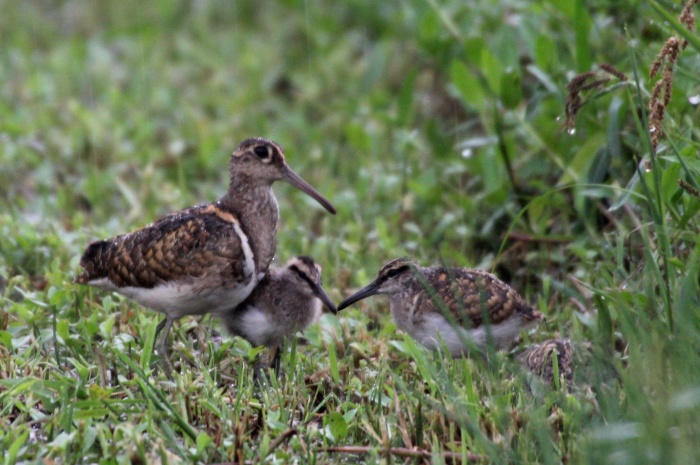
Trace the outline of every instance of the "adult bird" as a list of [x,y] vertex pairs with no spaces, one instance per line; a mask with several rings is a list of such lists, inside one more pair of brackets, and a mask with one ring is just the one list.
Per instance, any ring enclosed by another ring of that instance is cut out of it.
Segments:
[[228,191],[216,202],[199,205],[167,215],[153,223],[130,233],[90,243],[80,261],[83,271],[74,282],[120,293],[151,309],[166,314],[156,330],[163,333],[155,346],[163,360],[166,373],[170,378],[172,371],[166,341],[174,321],[184,316],[224,312],[242,302],[252,291],[265,274],[276,250],[276,232],[279,216],[278,205],[271,187],[275,181],[286,181],[317,200],[330,213],[335,214],[334,206],[288,166],[281,145],[262,138],[250,138],[242,141],[232,154],[229,165],[230,183]]

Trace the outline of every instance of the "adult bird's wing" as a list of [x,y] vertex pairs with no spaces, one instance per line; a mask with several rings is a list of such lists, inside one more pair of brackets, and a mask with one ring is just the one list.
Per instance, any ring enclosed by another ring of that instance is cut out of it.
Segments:
[[151,288],[165,282],[176,282],[207,275],[219,276],[224,281],[244,281],[252,271],[252,258],[246,238],[239,235],[243,233],[234,215],[221,209],[215,204],[207,204],[174,213],[136,231],[106,240],[90,243],[80,262],[85,271],[76,278],[77,283],[87,284],[91,281],[106,278],[116,287],[135,286],[145,288]]

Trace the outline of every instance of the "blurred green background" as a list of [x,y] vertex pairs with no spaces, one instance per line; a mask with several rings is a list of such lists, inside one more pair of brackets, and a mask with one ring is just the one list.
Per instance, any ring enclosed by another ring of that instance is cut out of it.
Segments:
[[[448,460],[442,453],[471,451],[490,463],[696,463],[700,396],[698,269],[698,114],[700,64],[697,32],[676,63],[658,156],[652,158],[646,120],[649,97],[658,78],[649,78],[649,68],[665,41],[682,30],[675,21],[683,5],[630,0],[330,2],[306,1],[4,1],[0,1],[0,408],[0,447],[7,463],[38,463],[42,457],[67,463],[227,462],[335,463],[339,460],[405,462],[400,456],[376,452],[383,447],[417,447],[431,452],[434,464]],[[331,216],[289,185],[275,185],[281,213],[276,264],[298,254],[312,255],[324,268],[324,285],[336,302],[370,280],[385,260],[410,255],[423,265],[444,264],[487,269],[512,285],[546,316],[547,324],[525,337],[524,345],[554,337],[572,338],[586,356],[577,367],[579,383],[535,389],[505,353],[487,365],[480,360],[451,361],[420,351],[393,330],[385,299],[376,298],[320,322],[284,357],[290,372],[275,390],[255,396],[247,361],[257,350],[219,333],[216,321],[184,319],[176,332],[173,352],[182,370],[175,382],[138,376],[152,361],[144,347],[160,317],[123,298],[72,285],[81,252],[90,241],[130,231],[172,211],[216,199],[226,191],[228,157],[239,141],[252,135],[274,139],[284,147],[289,165],[335,204],[339,214]],[[572,77],[592,70],[605,81],[581,92],[585,103],[567,131],[565,109]],[[373,452],[360,458],[321,450],[328,446],[369,445]],[[290,425],[298,429],[287,444],[270,446]],[[598,69],[607,62],[626,76],[625,82]]]

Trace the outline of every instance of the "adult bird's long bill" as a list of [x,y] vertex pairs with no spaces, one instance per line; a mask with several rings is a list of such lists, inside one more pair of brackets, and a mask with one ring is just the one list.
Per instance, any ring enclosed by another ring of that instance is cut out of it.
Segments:
[[285,167],[283,174],[283,180],[291,184],[304,192],[313,198],[323,206],[326,210],[332,214],[336,214],[336,210],[329,200],[328,200],[289,167]]

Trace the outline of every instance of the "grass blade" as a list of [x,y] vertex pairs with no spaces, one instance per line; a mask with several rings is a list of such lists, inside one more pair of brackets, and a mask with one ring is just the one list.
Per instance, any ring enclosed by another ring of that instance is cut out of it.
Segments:
[[130,359],[123,353],[116,351],[117,355],[121,360],[125,364],[139,377],[136,380],[144,395],[161,411],[166,413],[172,417],[183,432],[187,434],[191,440],[196,442],[197,438],[196,430],[186,421],[172,405],[159,389],[153,386],[143,371]]

